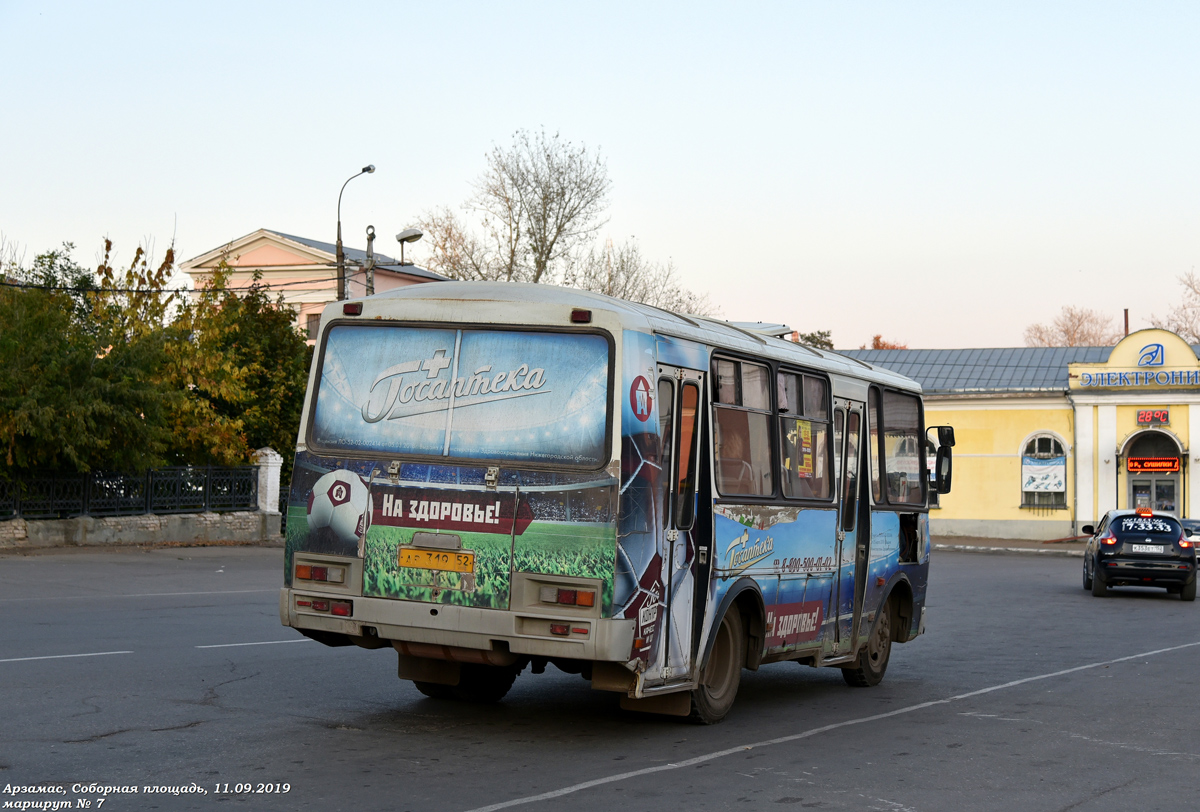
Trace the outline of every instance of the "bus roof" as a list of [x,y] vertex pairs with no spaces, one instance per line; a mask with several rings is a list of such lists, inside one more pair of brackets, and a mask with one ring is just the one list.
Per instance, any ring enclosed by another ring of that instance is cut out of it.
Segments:
[[[845,375],[915,392],[921,392],[920,383],[893,371],[828,350],[820,350],[777,337],[762,334],[743,323],[735,324],[712,317],[675,313],[651,306],[578,289],[537,283],[473,282],[452,281],[412,285],[384,292],[360,301],[374,305],[373,310],[386,309],[389,302],[432,301],[442,302],[453,301],[508,304],[537,303],[607,311],[617,316],[625,327],[701,343],[713,348],[726,349],[793,363],[816,370]],[[327,307],[334,309],[333,317],[340,303],[333,303]]]

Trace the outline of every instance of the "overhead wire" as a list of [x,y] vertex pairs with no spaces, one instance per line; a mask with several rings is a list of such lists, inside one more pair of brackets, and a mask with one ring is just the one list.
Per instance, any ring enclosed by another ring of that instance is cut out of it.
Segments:
[[[97,294],[112,293],[183,293],[202,292],[205,288],[114,288],[43,285],[0,280],[0,286],[28,289],[53,290],[68,292]],[[325,279],[313,279],[274,284],[268,283],[246,286],[226,287],[221,290],[229,291],[247,291],[256,287],[272,290],[302,285],[322,285],[337,281],[336,276]],[[351,272],[346,275],[347,281],[366,274],[365,268]]]

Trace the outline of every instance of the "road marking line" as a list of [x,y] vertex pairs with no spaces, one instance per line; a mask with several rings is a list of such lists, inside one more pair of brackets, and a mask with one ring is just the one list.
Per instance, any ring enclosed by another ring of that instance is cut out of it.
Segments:
[[792,742],[841,728],[880,720],[962,700],[1029,683],[1123,662],[1200,646],[1199,641],[1099,662],[1092,663],[1012,681],[942,699],[928,701],[892,711],[826,725],[799,733],[730,748],[681,761],[613,775],[588,781],[540,794],[511,800],[473,809],[468,812],[489,812],[560,797],[598,786],[656,773],[685,768],[757,748]]
[[308,642],[314,642],[308,638],[300,638],[278,641],[272,641],[250,642],[225,644],[203,645],[194,646],[195,648],[202,649],[208,649],[228,647],[235,647],[265,645]]
[[126,654],[135,653],[132,651],[111,651],[107,652],[72,654],[42,656],[4,659],[0,659],[0,663],[26,661],[55,659],[89,657]]
[[165,593],[143,593],[112,595],[102,595],[64,596],[17,598],[0,598],[0,602],[39,601],[100,599],[151,597],[184,596],[241,594],[271,592],[278,593],[277,587],[271,589],[261,589],[214,591],[183,592]]

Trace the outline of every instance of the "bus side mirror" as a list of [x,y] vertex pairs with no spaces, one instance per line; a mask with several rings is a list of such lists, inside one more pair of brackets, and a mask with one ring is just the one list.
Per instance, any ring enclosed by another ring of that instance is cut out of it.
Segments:
[[943,445],[938,448],[936,455],[935,468],[936,476],[935,489],[940,495],[951,492],[952,470],[952,457],[950,446]]
[[930,428],[937,430],[938,442],[938,446],[953,447],[955,444],[954,430],[952,426],[935,426]]

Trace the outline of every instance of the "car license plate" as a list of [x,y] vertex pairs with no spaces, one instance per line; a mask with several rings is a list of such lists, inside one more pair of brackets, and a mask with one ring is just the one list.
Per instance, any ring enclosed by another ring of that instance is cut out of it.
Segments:
[[1132,544],[1132,553],[1149,553],[1160,554],[1164,552],[1164,547],[1161,545]]
[[466,573],[474,572],[474,553],[470,551],[444,551],[415,549],[403,545],[399,550],[398,557],[398,565],[404,567],[455,572]]

